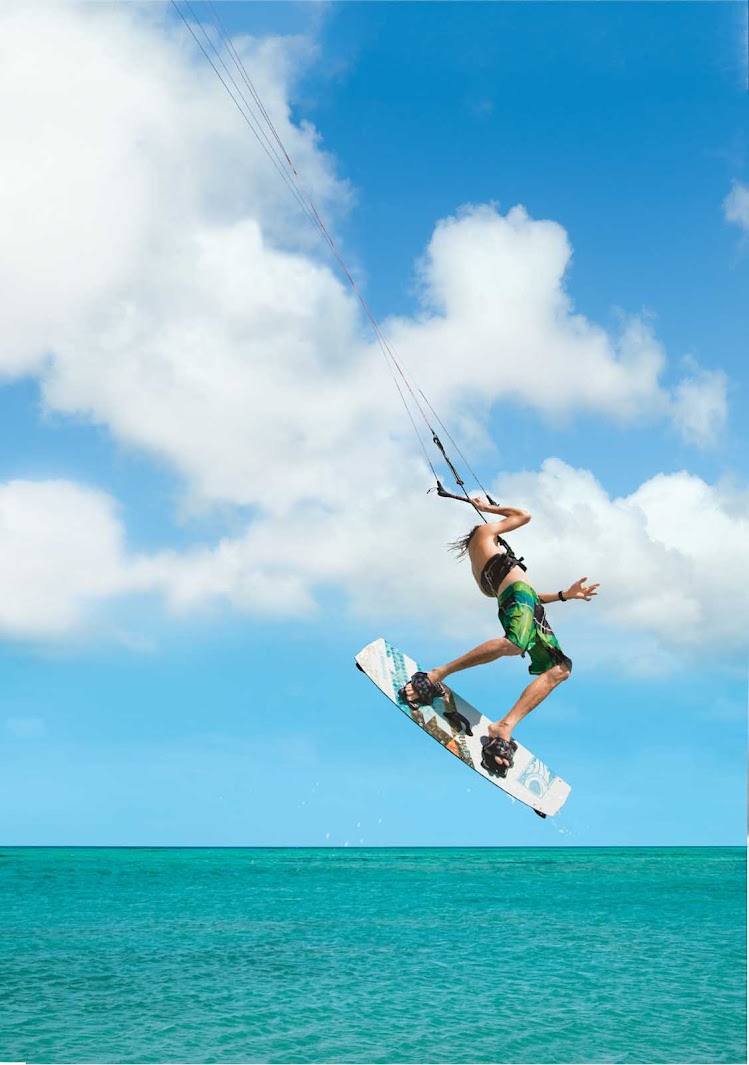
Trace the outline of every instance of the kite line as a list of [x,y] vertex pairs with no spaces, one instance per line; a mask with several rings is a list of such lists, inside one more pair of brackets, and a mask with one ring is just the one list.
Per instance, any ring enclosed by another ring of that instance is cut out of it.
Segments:
[[[439,495],[470,503],[485,522],[485,516],[472,502],[458,468],[450,457],[425,408],[437,423],[473,479],[490,502],[494,503],[422,391],[411,384],[402,363],[384,333],[342,256],[334,239],[314,203],[219,14],[212,0],[207,1],[213,33],[209,31],[190,0],[169,0],[253,135],[301,209],[329,247],[372,327],[380,350],[436,483],[436,490]],[[448,467],[461,495],[454,494],[444,488],[415,419],[412,405],[417,410],[432,441]],[[183,9],[189,12],[189,19]]]

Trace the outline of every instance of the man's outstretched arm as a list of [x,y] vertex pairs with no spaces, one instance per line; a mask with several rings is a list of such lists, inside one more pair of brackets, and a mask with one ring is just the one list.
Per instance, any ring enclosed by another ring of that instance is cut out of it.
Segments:
[[583,577],[565,589],[561,589],[561,598],[559,592],[553,593],[544,593],[539,595],[540,601],[545,604],[557,601],[566,601],[570,599],[579,599],[587,602],[597,593],[600,583],[586,584],[588,577]]

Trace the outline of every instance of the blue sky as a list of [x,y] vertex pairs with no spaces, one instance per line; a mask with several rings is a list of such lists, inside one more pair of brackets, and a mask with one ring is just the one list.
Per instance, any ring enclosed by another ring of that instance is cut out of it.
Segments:
[[[0,18],[18,60],[2,76],[19,104],[1,130],[13,161],[0,255],[7,300],[0,351],[0,615],[4,844],[414,845],[723,844],[744,841],[747,673],[745,593],[748,512],[745,433],[749,178],[746,77],[746,10],[743,4],[234,4],[219,8],[371,307],[424,389],[460,436],[484,484],[535,516],[515,541],[544,592],[587,574],[603,583],[598,601],[553,609],[552,623],[575,664],[574,677],[524,722],[517,736],[573,784],[572,799],[554,823],[541,822],[472,775],[407,724],[352,667],[355,652],[383,634],[427,666],[448,660],[498,631],[492,608],[443,548],[469,522],[459,505],[436,500],[394,389],[355,301],[175,14],[166,7],[10,7]],[[455,689],[487,713],[502,713],[528,679],[517,660],[456,677]]]

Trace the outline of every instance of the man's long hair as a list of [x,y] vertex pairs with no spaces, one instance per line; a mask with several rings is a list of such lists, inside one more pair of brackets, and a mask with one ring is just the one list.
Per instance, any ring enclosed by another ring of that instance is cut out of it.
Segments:
[[470,542],[479,525],[475,525],[467,534],[448,544],[448,548],[456,555],[459,560],[467,554]]

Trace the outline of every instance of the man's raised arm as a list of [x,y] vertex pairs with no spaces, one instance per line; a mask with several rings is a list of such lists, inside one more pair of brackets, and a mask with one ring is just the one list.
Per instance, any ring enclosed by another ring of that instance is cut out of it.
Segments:
[[484,513],[496,515],[502,517],[504,521],[487,525],[487,531],[501,534],[505,532],[510,532],[530,522],[531,516],[529,512],[520,508],[506,507],[488,503],[478,497],[474,497],[470,501],[477,509]]

